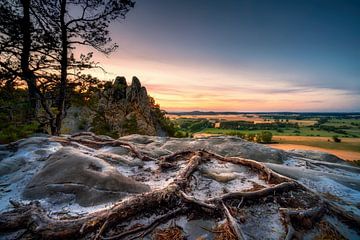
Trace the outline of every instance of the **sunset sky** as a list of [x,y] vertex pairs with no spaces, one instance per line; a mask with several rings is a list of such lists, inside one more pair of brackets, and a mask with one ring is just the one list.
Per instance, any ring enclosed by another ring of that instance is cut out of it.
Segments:
[[163,109],[170,111],[210,110],[219,111],[360,111],[360,1],[337,0],[309,1],[229,0],[221,1],[199,0],[137,0],[134,9],[130,11],[125,20],[113,24],[111,29],[113,40],[119,44],[119,49],[108,57],[95,53],[95,60],[99,61],[108,73],[93,70],[92,74],[102,79],[112,80],[118,75],[125,75],[129,81],[133,75],[137,76]]

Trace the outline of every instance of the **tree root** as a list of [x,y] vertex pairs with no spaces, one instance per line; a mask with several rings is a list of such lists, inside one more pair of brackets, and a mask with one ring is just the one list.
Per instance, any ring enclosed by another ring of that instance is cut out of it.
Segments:
[[[66,139],[69,142],[77,142],[82,144],[86,146],[101,147],[107,146],[116,147],[126,147],[138,158],[143,161],[157,161],[157,159],[151,157],[143,154],[139,151],[138,151],[134,145],[127,142],[122,141],[118,140],[105,139],[95,135],[94,133],[88,132],[81,132],[83,133],[79,133],[72,135]],[[80,136],[89,136],[93,138],[93,140],[76,138]]]
[[102,237],[102,239],[108,240],[117,239],[121,239],[125,237],[142,231],[143,232],[138,235],[137,235],[129,239],[137,239],[141,238],[145,236],[149,233],[157,226],[170,218],[175,216],[182,211],[184,210],[180,208],[177,209],[159,217],[158,217],[149,224],[149,225],[137,227],[121,233],[117,235],[114,235],[110,237]]
[[237,221],[231,214],[229,210],[224,203],[223,201],[222,204],[223,210],[224,212],[230,227],[233,232],[237,238],[242,240],[246,240],[245,236],[240,226]]
[[187,202],[189,202],[199,206],[202,207],[209,209],[215,209],[217,208],[216,205],[207,203],[197,199],[195,197],[191,196],[188,195],[181,190],[179,190],[179,192],[182,198]]
[[316,220],[321,219],[323,215],[324,215],[326,211],[325,206],[323,202],[320,202],[320,206],[308,209],[302,210],[297,210],[284,208],[280,208],[279,210],[280,212],[284,217],[285,224],[287,228],[287,233],[285,239],[286,240],[291,240],[297,233],[293,226],[293,222],[295,221],[297,226],[298,225],[304,225],[304,223],[307,223],[307,228],[312,227]]
[[[240,239],[245,239],[245,235],[236,219],[232,215],[224,202],[229,199],[241,199],[240,205],[243,201],[261,199],[271,196],[278,195],[288,191],[300,191],[313,193],[314,199],[324,198],[289,178],[283,176],[274,172],[261,163],[247,159],[231,157],[224,157],[205,150],[176,152],[158,159],[154,159],[142,154],[131,144],[117,140],[104,139],[91,133],[80,133],[64,139],[67,143],[75,142],[89,146],[101,147],[106,146],[126,146],[137,157],[144,161],[155,161],[159,163],[171,162],[176,158],[185,156],[188,160],[185,166],[180,169],[173,181],[162,189],[132,196],[115,204],[110,209],[105,209],[76,218],[58,219],[50,218],[42,207],[36,201],[25,205],[16,202],[12,202],[14,209],[4,213],[0,213],[0,231],[12,231],[24,229],[33,235],[45,239],[90,238],[97,239],[122,239],[128,236],[132,239],[137,239],[145,236],[150,233],[160,224],[180,214],[185,214],[198,209],[206,210],[210,214],[223,212],[234,235]],[[215,197],[210,198],[204,201],[195,198],[187,193],[192,175],[201,164],[212,159],[245,166],[255,170],[262,175],[270,186],[259,190],[243,192],[231,192]],[[284,223],[287,229],[286,239],[291,239],[296,232],[295,227],[303,219],[321,218],[326,210],[345,216],[349,219],[355,218],[345,214],[333,204],[325,201],[320,201],[321,207],[305,210],[297,210],[283,209],[279,210],[284,217]],[[148,225],[130,229],[121,233],[114,229],[118,225],[150,211],[154,211],[160,209],[172,209],[172,211],[156,218]],[[79,139],[78,136],[90,136],[94,140]],[[107,237],[101,237],[107,233]],[[119,233],[114,235],[113,231]]]
[[296,189],[298,188],[298,184],[295,182],[284,182],[277,185],[270,187],[265,188],[260,190],[247,192],[239,191],[241,192],[233,192],[227,193],[221,196],[217,197],[210,198],[206,200],[207,203],[216,202],[222,201],[231,198],[245,199],[244,200],[260,198],[268,196],[277,193],[275,192],[280,193],[286,191]]

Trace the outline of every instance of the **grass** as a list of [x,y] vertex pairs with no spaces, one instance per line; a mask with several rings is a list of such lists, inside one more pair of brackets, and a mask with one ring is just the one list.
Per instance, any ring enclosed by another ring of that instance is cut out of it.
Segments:
[[275,136],[274,135],[273,140],[281,144],[289,144],[302,145],[316,147],[327,149],[340,150],[351,151],[356,152],[360,152],[360,142],[358,139],[354,138],[350,138],[339,143],[336,143],[332,141],[328,141],[327,138],[309,137],[300,137],[297,139],[292,137],[280,136]]
[[[309,127],[300,127],[299,129],[295,128],[289,128],[281,129],[281,131],[273,130],[267,130],[265,131],[270,131],[273,135],[286,136],[308,136],[327,137],[331,137],[336,135],[342,138],[353,137],[360,137],[360,130],[358,131],[352,131],[350,135],[338,134],[336,133],[323,130],[319,130]],[[261,132],[265,130],[239,130],[227,129],[211,128],[207,128],[201,131],[201,133],[219,134],[223,134],[228,135],[236,132],[241,133],[252,133],[256,134]]]
[[[310,128],[300,128],[298,134],[293,133],[294,129],[289,130],[285,130],[280,133],[274,130],[269,130],[274,134],[273,141],[283,144],[289,144],[302,145],[322,148],[326,149],[341,150],[349,151],[360,152],[360,140],[356,138],[343,138],[340,136],[343,142],[337,143],[333,142],[332,137],[337,134],[325,131],[314,130],[313,132]],[[264,130],[256,130],[248,131],[225,129],[212,128],[208,128],[201,131],[201,133],[216,134],[231,135],[235,135],[235,133],[254,133],[254,134],[262,132]]]

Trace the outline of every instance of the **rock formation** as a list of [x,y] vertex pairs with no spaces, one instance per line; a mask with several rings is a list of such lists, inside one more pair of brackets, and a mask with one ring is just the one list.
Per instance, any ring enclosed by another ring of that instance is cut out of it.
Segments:
[[[7,239],[193,239],[358,239],[360,235],[360,168],[348,164],[340,159],[320,158],[310,152],[303,153],[279,150],[233,137],[215,137],[200,139],[183,139],[138,135],[132,135],[114,139],[86,132],[58,137],[33,137],[0,147],[0,184],[0,239]],[[10,158],[19,166],[9,166]]]
[[43,168],[30,180],[25,189],[23,195],[25,199],[34,199],[49,198],[52,200],[59,200],[61,193],[74,195],[76,202],[83,206],[91,206],[120,199],[132,193],[140,193],[150,191],[150,187],[142,183],[139,183],[123,175],[114,167],[105,161],[98,158],[89,156],[73,149],[65,147],[54,154],[47,160]]
[[117,77],[111,86],[110,83],[101,94],[98,105],[98,111],[104,116],[97,121],[105,121],[111,130],[120,136],[128,134],[135,133],[150,135],[159,135],[164,133],[157,115],[156,116],[156,111],[160,111],[156,107],[152,99],[148,95],[146,88],[142,86],[138,78],[137,77],[133,77],[131,85],[128,85],[126,79],[123,77]]

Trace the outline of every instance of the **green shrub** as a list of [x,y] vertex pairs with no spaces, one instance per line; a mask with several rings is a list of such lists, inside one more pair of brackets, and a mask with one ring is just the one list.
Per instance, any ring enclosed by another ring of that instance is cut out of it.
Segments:
[[334,142],[339,143],[341,142],[341,139],[337,136],[333,136],[332,138]]
[[0,130],[0,143],[7,143],[12,142],[18,140],[22,138],[25,138],[32,134],[37,132],[39,128],[39,124],[36,122],[30,122],[32,123],[24,124],[10,124]]
[[262,131],[262,132],[256,135],[256,140],[257,142],[266,143],[271,143],[273,134],[271,132],[267,131]]

